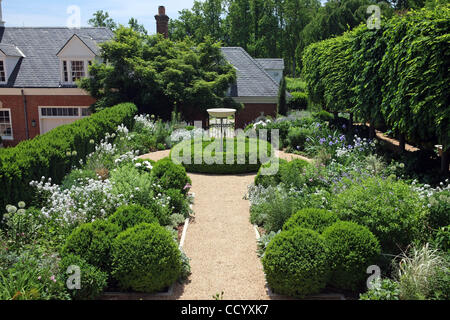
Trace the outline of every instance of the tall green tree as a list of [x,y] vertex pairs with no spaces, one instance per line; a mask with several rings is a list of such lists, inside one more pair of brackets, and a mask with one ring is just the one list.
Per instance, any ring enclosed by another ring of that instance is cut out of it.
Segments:
[[88,20],[89,25],[93,26],[94,27],[105,27],[114,30],[117,28],[117,25],[111,17],[110,19],[109,13],[102,10],[100,10],[94,13],[92,18]]
[[285,77],[283,77],[279,88],[278,99],[278,113],[281,115],[286,116],[288,112],[287,102],[286,91],[286,86],[287,86]]

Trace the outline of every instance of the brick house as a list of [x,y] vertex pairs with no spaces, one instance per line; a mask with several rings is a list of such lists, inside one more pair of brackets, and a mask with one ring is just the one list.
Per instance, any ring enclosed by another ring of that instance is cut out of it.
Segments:
[[[88,65],[99,58],[99,43],[110,40],[114,34],[107,28],[83,28],[79,29],[59,28],[5,27],[3,21],[0,25],[0,135],[5,146],[14,146],[19,142],[47,132],[59,125],[70,123],[89,115],[88,107],[96,101],[85,92],[76,86],[75,81],[80,78],[88,75]],[[0,7],[0,21],[2,20]]]
[[[113,32],[106,28],[87,28],[73,29],[61,27],[5,27],[1,14],[1,0],[0,1],[0,135],[5,146],[13,146],[23,140],[30,139],[47,132],[60,125],[67,124],[89,115],[89,108],[95,101],[90,95],[76,86],[75,80],[88,76],[88,66],[94,61],[100,61],[100,51],[99,44],[113,38]],[[229,94],[235,101],[244,104],[245,108],[236,115],[236,127],[240,129],[261,115],[276,116],[279,85],[285,64],[282,59],[254,59],[241,47],[223,47],[222,51],[225,57],[237,70],[237,82],[229,89]],[[157,23],[157,32],[168,36],[168,18],[163,7],[159,7],[159,13],[155,16]],[[202,120],[207,124],[208,114],[194,111],[190,116],[195,120]]]

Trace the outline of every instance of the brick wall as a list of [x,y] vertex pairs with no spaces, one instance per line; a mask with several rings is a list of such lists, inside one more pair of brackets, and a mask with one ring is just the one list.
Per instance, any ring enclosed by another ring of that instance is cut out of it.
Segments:
[[246,127],[246,125],[252,122],[263,114],[267,116],[275,117],[277,113],[277,104],[245,104],[245,108],[239,112],[236,116],[236,129],[242,129]]
[[[85,95],[53,95],[31,95],[26,96],[27,104],[29,135],[30,139],[40,134],[39,117],[38,107],[42,106],[65,107],[80,107],[92,105],[95,101],[92,97]],[[23,99],[21,95],[0,95],[0,100],[3,105],[3,107],[11,110],[13,133],[14,141],[3,141],[4,146],[14,146],[21,141],[26,140],[26,132],[24,108]],[[31,126],[34,119],[36,123],[35,127]]]

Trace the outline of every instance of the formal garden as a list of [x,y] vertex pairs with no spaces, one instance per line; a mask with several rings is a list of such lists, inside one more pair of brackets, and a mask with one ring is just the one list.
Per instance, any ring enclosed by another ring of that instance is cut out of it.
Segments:
[[[104,291],[121,292],[161,292],[174,283],[186,279],[190,272],[189,260],[179,247],[180,229],[192,212],[190,206],[193,200],[189,192],[191,182],[184,168],[166,159],[156,162],[140,160],[138,156],[144,152],[166,148],[176,122],[163,123],[144,116],[136,116],[137,108],[131,104],[121,104],[70,125],[63,126],[33,140],[25,142],[14,148],[1,150],[2,185],[9,185],[10,194],[1,193],[3,202],[14,200],[6,205],[2,223],[1,240],[0,299],[97,299]],[[81,275],[81,290],[68,290],[66,285],[69,275],[66,271],[69,266],[79,266]]]
[[[0,205],[2,216],[0,227],[0,300],[62,300],[107,299],[108,294],[147,294],[151,299],[175,286],[191,294],[189,298],[214,296],[207,281],[237,284],[236,292],[257,285],[258,297],[251,292],[247,297],[266,299],[271,297],[308,298],[331,293],[362,300],[448,300],[450,293],[450,185],[449,177],[450,130],[448,62],[449,5],[434,9],[425,9],[392,18],[377,31],[361,26],[340,36],[311,44],[304,50],[302,77],[283,80],[277,117],[263,117],[245,126],[245,136],[199,140],[206,132],[182,121],[176,107],[184,102],[184,113],[199,103],[201,108],[223,106],[231,103],[224,92],[235,79],[235,70],[220,57],[220,45],[209,40],[195,48],[189,41],[176,43],[156,37],[146,41],[131,29],[119,28],[116,40],[102,46],[113,66],[92,65],[92,77],[80,84],[98,100],[94,115],[61,127],[11,148],[0,149]],[[162,105],[176,105],[155,116],[144,112],[142,106],[153,99]],[[183,239],[188,221],[196,222],[187,234],[189,252],[184,252]],[[138,89],[124,93],[111,89],[115,86]],[[151,60],[143,69],[132,58]],[[133,48],[140,52],[127,51],[127,56],[116,55],[122,48]],[[398,142],[398,146],[380,138],[380,132]],[[214,200],[197,197],[196,187],[201,195],[216,195]],[[407,144],[418,146],[416,152],[407,151]],[[77,281],[76,274],[81,275],[79,288],[71,288]],[[132,71],[129,78],[122,76],[128,66]],[[284,87],[293,94],[287,103]],[[279,166],[270,174],[266,173],[275,162]],[[254,153],[266,156],[252,161]],[[181,70],[165,70],[176,65]],[[252,225],[257,232],[257,240],[253,236]],[[196,157],[208,153],[210,158]]]

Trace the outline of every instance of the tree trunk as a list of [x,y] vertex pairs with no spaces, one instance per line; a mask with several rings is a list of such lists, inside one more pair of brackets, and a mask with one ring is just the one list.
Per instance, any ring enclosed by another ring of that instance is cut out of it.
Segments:
[[[443,151],[441,159],[441,173],[445,176],[449,175],[450,157],[450,148],[447,150],[443,149]],[[444,149],[444,146],[443,147]]]
[[369,123],[369,137],[370,139],[374,139],[376,136],[376,131],[375,126],[373,121]]
[[400,134],[399,137],[399,148],[402,153],[405,152],[405,148],[406,144],[405,136],[404,134]]
[[352,130],[353,126],[354,118],[354,114],[352,113],[350,113],[349,123],[348,124],[349,130]]

